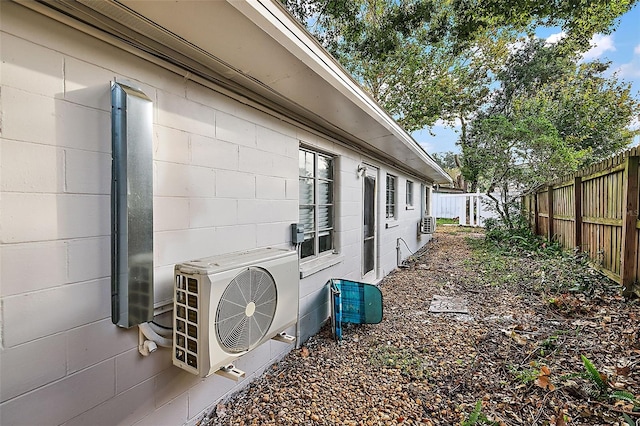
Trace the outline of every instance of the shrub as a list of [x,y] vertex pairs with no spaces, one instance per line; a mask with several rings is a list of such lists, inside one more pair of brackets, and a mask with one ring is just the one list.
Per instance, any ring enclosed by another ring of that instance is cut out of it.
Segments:
[[518,249],[536,252],[558,253],[562,250],[557,243],[551,243],[534,234],[530,229],[526,220],[521,214],[517,214],[508,225],[499,219],[487,219],[485,222],[485,231],[486,239],[496,245],[504,249]]

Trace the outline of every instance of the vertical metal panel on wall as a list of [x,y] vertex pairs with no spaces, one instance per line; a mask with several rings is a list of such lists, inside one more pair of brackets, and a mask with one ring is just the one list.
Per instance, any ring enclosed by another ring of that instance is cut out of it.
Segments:
[[113,82],[111,88],[112,112],[112,190],[111,198],[112,236],[112,322],[122,327],[131,327],[153,319],[153,108],[152,102],[142,91],[124,84]]

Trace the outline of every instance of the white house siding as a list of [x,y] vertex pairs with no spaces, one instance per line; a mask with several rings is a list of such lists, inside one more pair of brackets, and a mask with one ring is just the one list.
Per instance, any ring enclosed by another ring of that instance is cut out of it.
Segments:
[[[363,182],[357,173],[358,165],[367,164],[378,168],[377,183],[377,218],[378,224],[377,269],[376,277],[369,280],[375,283],[397,267],[397,239],[402,238],[409,247],[400,242],[402,260],[410,255],[409,248],[413,253],[428,241],[429,236],[418,234],[418,224],[422,215],[420,187],[420,181],[371,158],[364,157],[338,143],[332,143],[315,137],[301,139],[305,146],[335,156],[337,163],[335,192],[336,208],[336,245],[338,254],[325,257],[340,262],[330,267],[300,280],[300,327],[302,342],[318,330],[319,324],[329,316],[329,299],[328,288],[324,285],[330,278],[341,278],[362,281],[362,232],[363,214],[362,210]],[[387,171],[397,177],[397,219],[392,221],[385,218],[386,180]],[[406,179],[414,181],[414,209],[406,209]],[[307,266],[303,261],[302,270]],[[318,263],[322,264],[322,256]]]
[[[1,2],[0,26],[1,210],[0,226],[2,347],[0,353],[0,423],[4,425],[107,425],[122,424],[177,425],[195,421],[222,398],[244,386],[292,348],[272,340],[239,359],[236,365],[248,374],[240,384],[217,376],[201,379],[172,366],[170,350],[162,349],[144,358],[137,351],[137,330],[118,329],[110,320],[110,192],[111,173],[110,82],[115,79],[139,86],[154,104],[154,228],[155,302],[171,301],[174,263],[206,256],[268,246],[289,247],[289,225],[298,221],[298,150],[300,143],[336,156],[336,254],[329,256],[335,264],[300,280],[300,342],[314,334],[330,314],[325,283],[332,277],[361,279],[362,182],[355,171],[363,161],[378,167],[378,212],[379,232],[377,281],[396,267],[396,239],[402,237],[413,251],[428,241],[416,233],[420,213],[420,180],[413,178],[416,209],[404,210],[405,175],[343,145],[299,128],[38,14],[10,2]],[[398,220],[387,230],[384,217],[385,175],[388,171],[398,177]],[[403,258],[409,254],[402,245]]]

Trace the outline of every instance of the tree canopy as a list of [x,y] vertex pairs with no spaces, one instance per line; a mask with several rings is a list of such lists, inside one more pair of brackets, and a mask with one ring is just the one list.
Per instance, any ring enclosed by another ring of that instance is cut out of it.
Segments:
[[566,42],[573,46],[573,50],[588,49],[591,36],[597,33],[609,33],[618,18],[633,7],[637,0],[454,0],[447,1],[427,0],[280,0],[294,16],[309,27],[316,37],[334,54],[357,52],[371,59],[376,59],[402,47],[402,40],[415,36],[416,32],[422,32],[425,41],[431,45],[446,41],[450,43],[454,51],[473,43],[488,30],[503,29],[513,29],[520,32],[530,32],[538,26],[560,27],[567,35]]
[[455,2],[438,2],[419,0],[282,0],[285,5],[351,73],[374,98],[409,131],[432,126],[439,120],[452,121],[478,108],[489,91],[494,71],[506,57],[508,47],[518,36],[517,32],[505,26],[475,32],[472,36],[466,28],[464,36],[458,34],[456,13],[461,10]]
[[531,39],[518,50],[514,51],[497,77],[500,84],[486,108],[478,112],[468,130],[467,138],[460,143],[463,153],[463,172],[466,179],[489,193],[499,190],[503,198],[495,206],[508,222],[508,212],[505,207],[509,200],[509,193],[517,195],[535,188],[550,180],[602,159],[625,148],[637,132],[627,127],[640,110],[639,102],[633,98],[630,86],[614,77],[604,77],[610,64],[599,62],[582,63],[577,55],[570,55],[555,46],[538,39]]
[[[620,16],[632,8],[637,0],[450,0],[280,0],[388,111],[409,131],[427,128],[439,122],[459,127],[459,145],[462,151],[462,172],[472,191],[526,190],[560,174],[601,159],[626,147],[637,132],[628,127],[640,110],[630,87],[608,71],[609,63],[581,61],[581,54],[587,50],[593,34],[612,32]],[[560,27],[566,36],[553,45],[536,38],[533,31],[540,26]]]

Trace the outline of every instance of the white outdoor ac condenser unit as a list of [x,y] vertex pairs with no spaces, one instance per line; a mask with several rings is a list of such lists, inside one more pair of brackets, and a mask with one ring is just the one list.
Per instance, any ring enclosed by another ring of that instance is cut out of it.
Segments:
[[175,265],[174,325],[173,364],[203,378],[232,364],[234,360],[268,340],[278,336],[286,329],[297,322],[299,297],[298,283],[299,271],[296,251],[270,248],[211,257]]
[[421,220],[420,229],[420,233],[425,234],[431,234],[435,233],[436,227],[436,218],[432,216],[426,216]]

